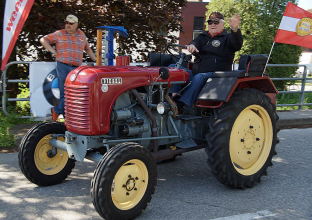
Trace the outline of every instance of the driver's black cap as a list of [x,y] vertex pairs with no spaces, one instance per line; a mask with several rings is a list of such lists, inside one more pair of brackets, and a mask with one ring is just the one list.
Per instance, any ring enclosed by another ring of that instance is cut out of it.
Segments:
[[209,15],[209,19],[217,19],[215,18],[219,19],[223,19],[224,21],[224,17],[223,14],[222,14],[219,12],[213,12]]

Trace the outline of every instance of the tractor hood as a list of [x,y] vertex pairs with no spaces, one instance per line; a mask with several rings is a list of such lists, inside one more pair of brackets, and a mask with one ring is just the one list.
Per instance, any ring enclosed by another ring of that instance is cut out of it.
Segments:
[[169,78],[165,80],[159,77],[159,67],[142,67],[126,66],[122,67],[108,66],[95,67],[83,66],[74,70],[68,74],[65,84],[65,105],[66,125],[68,130],[75,133],[87,135],[102,135],[108,133],[110,128],[110,117],[113,106],[117,98],[123,93],[127,91],[138,87],[147,86],[153,84],[169,84],[178,82],[182,83],[188,81],[189,77],[189,73],[184,70],[173,68],[169,68]]

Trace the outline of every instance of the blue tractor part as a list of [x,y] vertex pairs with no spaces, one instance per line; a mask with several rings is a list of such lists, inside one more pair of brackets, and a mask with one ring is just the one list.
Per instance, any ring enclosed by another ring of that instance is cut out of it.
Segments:
[[113,65],[113,61],[115,57],[114,54],[114,35],[116,32],[120,34],[122,36],[127,38],[128,36],[128,34],[127,29],[126,29],[122,26],[100,26],[96,28],[99,29],[103,29],[107,31],[107,34],[105,39],[107,47],[105,58],[106,58],[108,62],[107,63],[108,66],[112,66]]

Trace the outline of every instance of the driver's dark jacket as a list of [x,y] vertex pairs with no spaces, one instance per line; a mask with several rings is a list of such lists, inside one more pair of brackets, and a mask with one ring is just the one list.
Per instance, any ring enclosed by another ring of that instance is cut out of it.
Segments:
[[232,65],[234,57],[235,52],[241,49],[243,42],[243,38],[240,30],[238,29],[237,33],[232,31],[228,34],[225,30],[221,33],[213,37],[207,32],[202,33],[195,39],[190,43],[196,46],[199,51],[199,58],[197,57],[193,66],[193,74],[199,73],[219,71],[227,71],[232,70]]

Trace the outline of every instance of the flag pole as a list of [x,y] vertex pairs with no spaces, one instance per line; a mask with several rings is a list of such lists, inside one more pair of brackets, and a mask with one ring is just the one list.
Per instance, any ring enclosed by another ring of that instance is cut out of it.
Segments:
[[268,58],[265,65],[265,68],[264,68],[262,76],[263,76],[266,70],[270,57],[272,53],[273,48],[275,44],[275,41],[274,41],[271,48]]

